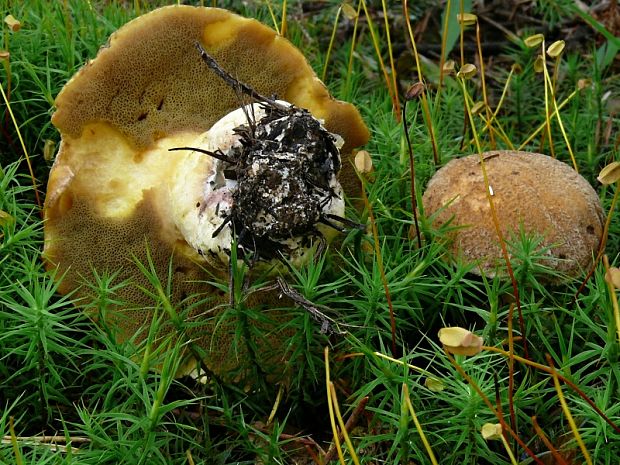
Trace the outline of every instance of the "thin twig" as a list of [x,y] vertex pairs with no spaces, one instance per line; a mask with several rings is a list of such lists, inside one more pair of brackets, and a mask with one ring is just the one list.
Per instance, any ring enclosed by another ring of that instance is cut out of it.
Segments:
[[592,460],[580,434],[575,421],[569,408],[561,388],[559,378],[554,366],[553,361],[550,355],[546,354],[547,361],[549,366],[550,367],[555,389],[563,411],[567,421],[568,422],[575,439],[581,450],[585,460],[588,465],[593,465]]
[[532,424],[536,433],[550,451],[558,465],[569,465],[560,454],[545,434],[541,427],[539,426],[536,415],[531,417]]
[[280,277],[276,278],[277,285],[281,292],[289,298],[295,303],[305,309],[310,314],[313,319],[321,324],[321,333],[331,335],[331,334],[342,335],[347,333],[344,331],[340,330],[336,322],[322,312],[320,307],[304,297],[303,295],[291,287],[285,280]]
[[412,211],[414,219],[414,223],[418,246],[421,250],[422,244],[417,215],[417,203],[415,189],[415,168],[413,151],[409,135],[409,130],[407,122],[406,111],[407,100],[403,101],[402,116],[403,127],[407,144],[410,166],[411,190],[411,195]]
[[288,111],[290,108],[279,103],[276,100],[266,97],[259,93],[251,87],[235,78],[222,68],[219,65],[213,57],[207,53],[200,43],[196,42],[195,45],[199,52],[202,59],[207,65],[212,70],[233,89],[237,89],[259,102],[265,103],[282,111]]
[[[16,436],[15,439],[19,441],[26,441],[40,443],[52,443],[56,442],[63,443],[89,443],[92,441],[86,437],[70,437],[55,435],[53,436]],[[1,439],[4,441],[10,441],[12,436],[5,436]]]

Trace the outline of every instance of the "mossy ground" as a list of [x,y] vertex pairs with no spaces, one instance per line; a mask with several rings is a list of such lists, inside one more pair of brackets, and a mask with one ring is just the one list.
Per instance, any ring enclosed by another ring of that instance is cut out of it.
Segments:
[[[446,228],[436,231],[420,209],[421,248],[411,230],[413,223],[409,156],[399,113],[394,108],[392,73],[384,76],[373,41],[374,33],[384,66],[389,68],[393,56],[401,93],[417,76],[401,3],[389,6],[384,14],[381,2],[369,2],[367,17],[362,7],[357,28],[349,10],[336,2],[286,4],[287,37],[301,49],[335,96],[358,106],[373,135],[366,149],[371,155],[375,170],[364,184],[366,200],[348,210],[349,217],[369,225],[368,231],[350,231],[339,248],[285,277],[297,291],[329,313],[347,335],[327,337],[304,309],[295,309],[290,342],[293,375],[285,388],[264,383],[249,391],[237,385],[212,381],[204,385],[188,378],[173,380],[182,347],[172,338],[167,349],[144,359],[132,343],[117,344],[113,328],[94,324],[81,310],[86,306],[102,313],[114,305],[115,277],[102,275],[91,285],[100,298],[88,305],[57,293],[57,277],[44,269],[41,259],[43,226],[23,148],[27,153],[42,197],[51,161],[44,156],[60,138],[50,122],[55,95],[119,25],[165,2],[2,1],[2,12],[22,21],[22,29],[13,33],[3,24],[3,48],[11,53],[0,73],[24,147],[4,103],[1,108],[0,173],[0,446],[1,463],[322,463],[333,439],[326,381],[327,365],[344,420],[356,411],[357,418],[349,436],[357,458],[345,450],[342,462],[355,463],[434,463],[423,441],[421,431],[439,463],[579,463],[616,464],[620,455],[620,435],[585,399],[590,399],[611,422],[620,425],[620,351],[611,296],[602,262],[575,299],[586,273],[561,285],[548,286],[536,238],[521,236],[513,242],[512,264],[520,300],[523,329],[514,310],[514,288],[510,279],[473,276],[470,265],[444,261]],[[568,45],[554,74],[554,59],[548,58],[549,72],[557,77],[557,102],[572,96],[560,112],[580,172],[595,187],[610,218],[606,252],[612,265],[620,263],[620,223],[617,211],[609,211],[618,186],[597,184],[599,170],[619,157],[617,104],[619,96],[617,45],[606,17],[576,10],[573,1],[536,2],[536,8],[519,10],[514,24],[497,16],[481,22],[486,78],[490,107],[496,109],[509,75],[510,81],[496,121],[507,137],[496,137],[497,147],[518,146],[545,120],[545,93],[542,74],[534,72],[538,50],[498,33],[493,21],[523,39],[535,32],[545,32],[549,43],[566,37]],[[418,46],[428,90],[427,101],[437,149],[435,156],[422,101],[409,101],[406,113],[415,161],[415,195],[418,201],[429,178],[448,159],[477,151],[465,124],[463,89],[455,75],[446,76],[438,94],[441,8],[427,3],[411,5],[412,24],[419,27]],[[507,350],[514,339],[514,354],[524,356],[523,335],[527,338],[529,360],[554,369],[573,385],[559,381],[567,406],[565,411],[550,372],[509,358],[490,349],[472,357],[450,356],[441,348],[436,331],[445,326],[463,326],[484,337],[485,346]],[[244,14],[281,27],[283,4],[216,2]],[[513,461],[501,441],[486,441],[481,434],[483,424],[499,422],[493,407],[524,444],[506,434]],[[557,122],[551,124],[555,157],[570,163],[570,154]],[[479,64],[474,29],[467,28],[464,38],[465,61]],[[480,73],[465,84],[474,101],[483,101]],[[240,337],[256,329],[247,322],[262,318],[259,309],[246,309],[246,328],[239,328]],[[451,21],[448,31],[455,39],[450,57],[460,62],[457,24]],[[538,135],[524,148],[550,153],[548,142]],[[477,119],[482,150],[493,144],[481,119]],[[565,415],[569,410],[574,419],[579,442]],[[327,61],[331,33],[336,17],[335,40]],[[384,17],[391,26],[388,42]],[[524,443],[537,459],[525,453]]]

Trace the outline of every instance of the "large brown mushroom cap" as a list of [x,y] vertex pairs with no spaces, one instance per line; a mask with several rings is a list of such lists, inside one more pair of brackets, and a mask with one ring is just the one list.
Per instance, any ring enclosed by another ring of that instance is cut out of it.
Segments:
[[[58,96],[52,121],[61,133],[62,143],[50,176],[45,207],[45,256],[51,266],[57,266],[62,276],[61,292],[78,291],[78,296],[90,297],[86,282],[92,281],[94,273],[118,273],[117,282],[130,281],[115,297],[125,302],[112,312],[124,338],[145,334],[153,315],[154,302],[143,290],[153,288],[134,262],[148,263],[147,251],[164,289],[171,273],[171,301],[178,313],[208,295],[213,302],[197,306],[186,317],[191,320],[200,318],[204,323],[194,326],[192,336],[207,353],[206,363],[212,371],[223,374],[244,359],[243,349],[233,344],[234,320],[219,321],[219,303],[227,301],[227,297],[206,282],[225,275],[225,269],[211,269],[185,241],[170,219],[167,179],[178,159],[168,148],[186,146],[223,116],[240,106],[239,96],[204,65],[195,46],[198,41],[226,70],[264,95],[275,95],[311,112],[317,118],[323,119],[326,129],[344,138],[342,178],[345,191],[351,192],[353,172],[349,157],[352,149],[366,142],[370,134],[353,105],[332,99],[298,49],[264,25],[221,9],[171,6],[159,9],[130,22],[112,35],[107,45],[69,81]],[[258,363],[275,360],[269,349],[270,341],[262,341]],[[273,296],[257,294],[250,300],[270,302]],[[287,316],[271,312],[274,322]],[[277,358],[287,356],[275,350]],[[264,323],[266,333],[271,323]]]
[[[549,259],[544,263],[567,275],[575,276],[588,267],[599,244],[603,229],[604,217],[597,194],[586,180],[566,164],[547,156],[534,153],[511,151],[494,151],[483,154],[499,222],[505,241],[517,240],[520,226],[528,234],[544,236],[543,247],[549,247]],[[430,181],[423,197],[424,213],[433,219],[433,224],[437,227],[449,221],[452,229],[450,251],[468,262],[478,262],[484,272],[493,275],[497,267],[504,263],[485,188],[479,155],[475,154],[451,161],[437,172]]]

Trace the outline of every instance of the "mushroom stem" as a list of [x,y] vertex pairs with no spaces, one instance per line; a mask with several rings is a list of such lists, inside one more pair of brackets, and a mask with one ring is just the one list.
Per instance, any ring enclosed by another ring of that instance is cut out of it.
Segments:
[[248,253],[275,266],[282,258],[298,265],[313,257],[312,241],[324,239],[331,239],[337,231],[343,232],[348,227],[360,227],[344,217],[344,204],[341,187],[335,176],[340,165],[338,138],[330,134],[309,113],[279,100],[276,105],[287,110],[284,115],[273,113],[259,103],[240,108],[226,115],[192,143],[167,150],[182,153],[170,185],[171,211],[175,222],[184,239],[207,261],[216,265],[230,261],[234,238],[238,247],[240,260]]

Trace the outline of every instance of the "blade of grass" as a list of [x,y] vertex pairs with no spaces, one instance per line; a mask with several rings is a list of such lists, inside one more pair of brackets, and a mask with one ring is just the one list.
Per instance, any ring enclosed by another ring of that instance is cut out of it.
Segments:
[[23,461],[22,458],[21,453],[18,446],[17,439],[14,428],[14,417],[10,415],[9,420],[9,428],[12,446],[16,465],[23,465]]
[[39,193],[37,187],[37,183],[32,166],[29,155],[27,150],[20,130],[13,112],[9,101],[2,85],[0,85],[0,92],[2,96],[13,123],[23,151],[27,164],[32,183],[37,205],[40,209],[42,205],[40,199]]
[[362,7],[363,7],[372,41],[378,61],[386,83],[386,86],[392,102],[392,106],[395,117],[398,121],[400,118],[400,104],[398,98],[397,89],[393,88],[393,84],[389,77],[387,70],[384,63],[379,45],[379,41],[373,24],[372,18],[369,14],[365,0],[361,0]]
[[267,426],[271,424],[272,423],[274,419],[281,401],[283,393],[284,393],[284,384],[280,384],[275,400],[267,421]]
[[613,43],[617,48],[620,48],[620,38],[611,33],[606,27],[585,11],[583,11],[576,3],[571,3],[570,6],[571,11],[581,18],[589,25],[595,30],[602,35],[609,41]]
[[436,102],[439,102],[441,92],[443,83],[444,74],[444,70],[443,68],[445,63],[446,47],[448,30],[449,18],[451,10],[451,0],[447,0],[444,12],[444,20],[442,28],[442,39],[440,55],[439,72],[439,82],[436,95]]
[[[422,107],[425,121],[431,141],[433,152],[433,158],[435,165],[439,165],[441,162],[441,157],[438,149],[435,132],[428,103],[428,99],[426,93],[426,89],[424,88],[421,95],[422,101]],[[414,34],[413,33],[409,17],[408,2],[407,0],[403,0],[403,13],[407,27],[409,38],[412,45],[414,57],[416,62],[416,66],[418,74],[418,80],[420,83],[424,83],[424,79]]]
[[[616,293],[616,289],[611,281],[607,280],[607,284],[612,304],[613,314],[616,330],[618,341],[620,344],[620,310]],[[603,255],[603,261],[606,273],[608,273],[610,268],[609,261],[607,255]]]
[[329,45],[327,50],[321,79],[324,83],[326,78],[327,73],[328,65],[336,34],[337,30],[338,23],[342,10],[342,6],[339,6],[337,10],[331,35]]
[[[398,88],[396,72],[396,68],[394,62],[393,52],[391,38],[389,20],[387,8],[385,0],[381,0],[384,19],[385,34],[387,42],[388,50],[388,56],[390,64],[391,73],[392,81],[392,88],[394,93],[395,99],[398,104],[400,103],[398,92]],[[400,108],[398,105],[395,109],[397,114],[401,113],[400,112]]]
[[438,465],[438,462],[436,458],[420,423],[414,410],[409,394],[409,390],[407,384],[403,382],[402,387],[402,395],[405,402],[408,408],[410,414],[413,420],[419,435],[422,441],[430,460],[433,465]]
[[567,404],[555,369],[550,355],[547,353],[547,361],[550,368],[555,388],[563,411],[569,424],[575,438],[581,450],[585,460],[588,465],[594,465],[591,458],[580,434],[574,419]]
[[[545,88],[548,89],[554,109],[554,114],[557,114],[557,121],[559,126],[569,153],[574,168],[576,172],[579,172],[578,166],[569,140],[564,127],[555,96],[554,87],[548,72],[546,65],[546,54],[545,43],[543,40],[543,54],[542,52],[543,60],[543,71],[546,84]],[[550,118],[547,101],[546,103],[546,110],[548,130],[550,131]],[[545,99],[547,99],[547,92],[545,95]],[[551,146],[551,137],[549,140]]]
[[358,28],[359,20],[362,4],[362,0],[359,0],[358,3],[354,24],[351,42],[351,48],[350,48],[347,66],[347,74],[345,84],[345,91],[347,96],[350,96],[350,91],[353,62],[354,55],[357,37]]
[[[528,144],[545,128],[547,123],[545,121],[516,149],[521,150]],[[552,118],[558,115],[558,111],[564,108],[575,96],[579,91],[579,89],[576,89],[560,104],[550,117]]]
[[340,411],[337,397],[335,389],[333,382],[330,381],[329,385],[330,391],[332,398],[332,403],[335,410],[336,417],[345,441],[348,450],[355,465],[360,465],[360,463],[350,438],[347,429]]
[[335,445],[341,465],[345,465],[345,461],[340,442],[338,430],[336,425],[332,393],[331,395],[332,383],[330,378],[329,361],[329,349],[326,345],[324,349],[325,375],[327,393],[328,409],[331,426]]

